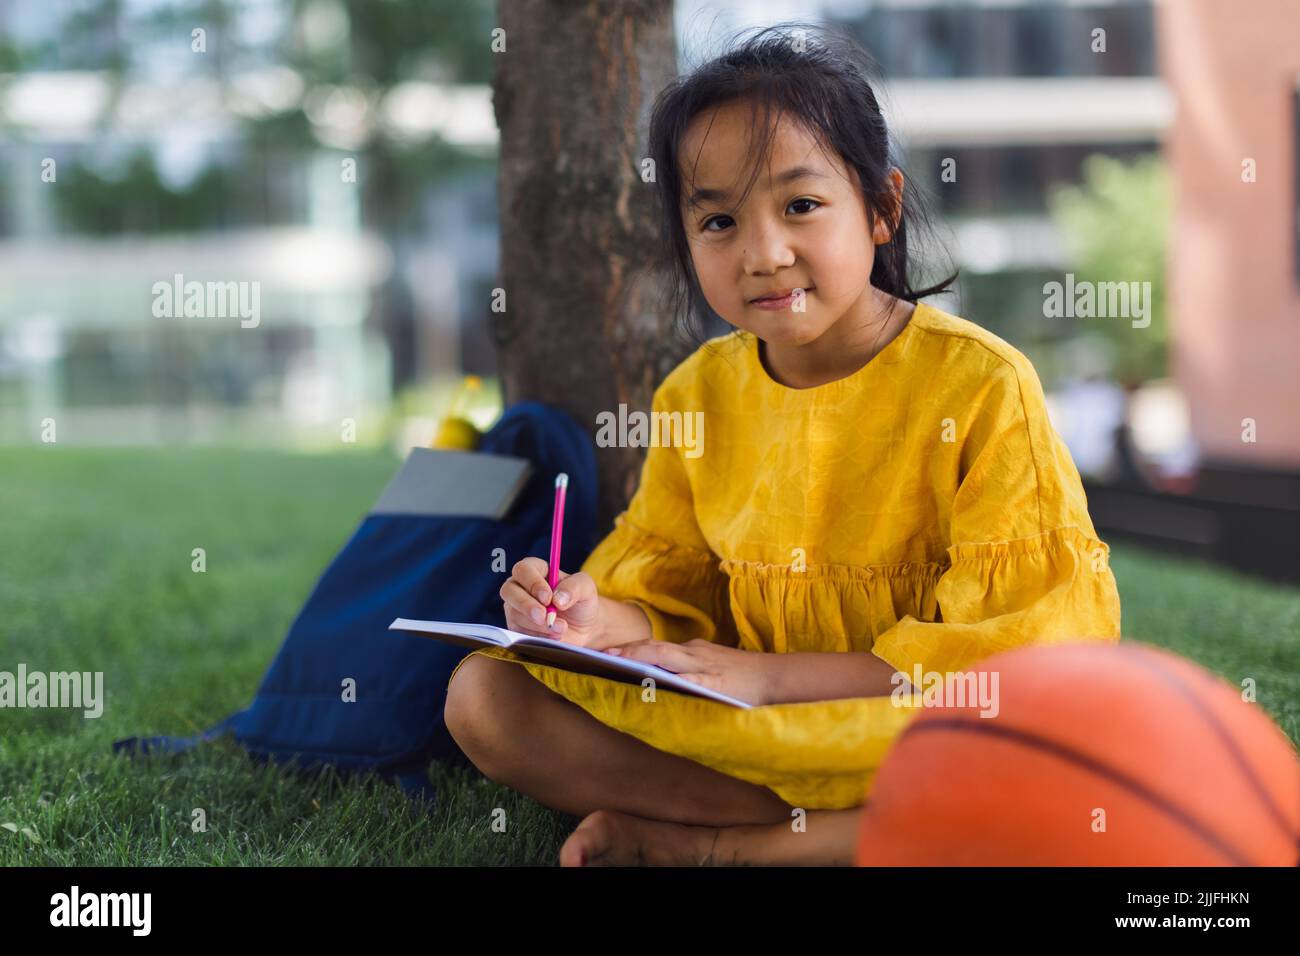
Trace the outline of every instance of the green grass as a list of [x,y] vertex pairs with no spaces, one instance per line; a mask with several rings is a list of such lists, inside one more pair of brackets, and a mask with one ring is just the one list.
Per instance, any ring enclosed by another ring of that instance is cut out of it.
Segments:
[[[197,732],[248,703],[299,607],[317,578],[394,471],[397,461],[387,454],[307,456],[220,449],[148,451],[0,449],[0,514],[5,517],[0,559],[0,669],[103,671],[106,702],[102,718],[86,719],[73,709],[0,709],[0,824],[15,823],[18,833],[0,829],[0,865],[226,865],[538,864],[554,862],[564,838],[577,823],[463,767],[431,767],[440,798],[432,818],[416,809],[397,787],[368,779],[302,778],[251,761],[232,743],[222,742],[187,755],[130,760],[111,754],[112,740],[137,734]],[[193,573],[191,552],[205,548],[207,573]],[[207,815],[207,833],[190,829],[195,807]],[[506,833],[492,831],[492,813],[505,809]]]
[[[112,740],[136,734],[192,734],[248,703],[294,616],[319,574],[391,475],[396,463],[388,454],[295,455],[232,449],[92,450],[50,447],[0,450],[0,669],[104,671],[105,715],[91,721],[68,709],[0,710],[0,826],[12,822],[18,832],[0,829],[0,865],[214,865],[553,864],[575,818],[558,814],[463,767],[430,767],[440,800],[431,818],[415,808],[397,788],[371,779],[303,778],[252,762],[229,742],[208,746],[188,755],[129,760],[111,754]],[[1259,702],[1294,740],[1300,740],[1300,589],[1271,585],[1213,568],[1114,545],[1112,563],[1121,587],[1125,634],[1184,653],[1237,684],[1247,676],[1257,681]],[[205,548],[207,573],[191,572],[192,549]],[[207,833],[190,828],[196,807],[207,815]],[[506,833],[490,827],[494,809],[505,809]]]

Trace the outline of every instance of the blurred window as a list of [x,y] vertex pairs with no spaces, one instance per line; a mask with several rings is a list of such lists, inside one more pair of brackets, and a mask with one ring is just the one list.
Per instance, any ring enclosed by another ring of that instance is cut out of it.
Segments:
[[[1025,3],[979,4],[946,0],[924,3],[875,3],[861,16],[836,22],[846,26],[872,54],[889,78],[920,78],[1020,76],[1156,76],[1153,4],[1148,0],[1116,0],[1078,5]],[[1106,52],[1093,52],[1093,30],[1106,30]]]

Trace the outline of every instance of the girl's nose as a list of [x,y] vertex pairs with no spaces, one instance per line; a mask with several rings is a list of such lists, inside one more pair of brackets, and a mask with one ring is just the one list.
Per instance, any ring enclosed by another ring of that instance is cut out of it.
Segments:
[[743,246],[743,264],[747,275],[759,275],[774,274],[779,270],[794,265],[795,257],[782,229],[770,226],[755,226]]

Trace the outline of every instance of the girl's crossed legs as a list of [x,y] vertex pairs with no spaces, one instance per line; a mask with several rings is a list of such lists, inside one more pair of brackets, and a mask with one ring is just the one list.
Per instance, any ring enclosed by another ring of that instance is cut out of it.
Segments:
[[590,863],[835,865],[851,863],[859,810],[809,810],[804,831],[792,829],[792,809],[771,790],[731,777],[691,760],[661,751],[606,725],[544,685],[519,664],[476,655],[462,662],[447,692],[446,726],[467,756],[486,776],[557,810],[585,818],[560,851],[562,865]]

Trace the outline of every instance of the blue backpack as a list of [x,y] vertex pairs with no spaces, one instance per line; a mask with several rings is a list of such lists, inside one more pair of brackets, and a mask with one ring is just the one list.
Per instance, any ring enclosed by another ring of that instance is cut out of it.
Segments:
[[[529,459],[534,469],[504,520],[407,514],[368,514],[320,578],[290,628],[251,705],[193,737],[132,737],[113,742],[115,753],[181,753],[230,731],[250,756],[311,771],[330,765],[342,772],[374,771],[385,779],[396,779],[411,797],[433,799],[426,770],[432,760],[466,761],[444,723],[445,694],[452,670],[468,652],[461,647],[387,629],[396,617],[506,625],[499,590],[519,558],[549,553],[554,481],[560,471],[569,474],[561,568],[577,569],[592,549],[596,509],[596,467],[591,439],[567,414],[534,401],[512,405],[483,437],[478,450]],[[341,691],[346,678],[355,679],[356,700],[345,703]],[[493,553],[504,548],[504,570],[493,574]]]

